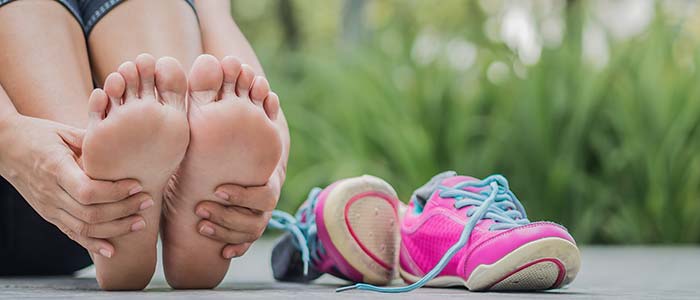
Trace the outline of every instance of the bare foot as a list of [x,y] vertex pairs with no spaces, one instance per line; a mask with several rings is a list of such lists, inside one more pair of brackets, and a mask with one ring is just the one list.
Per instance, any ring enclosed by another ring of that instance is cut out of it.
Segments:
[[261,185],[265,184],[277,165],[281,155],[281,142],[278,131],[273,122],[277,117],[279,103],[276,95],[270,91],[268,82],[262,77],[256,77],[250,67],[231,57],[224,58],[221,62],[211,55],[202,55],[195,61],[189,76],[190,109],[189,114],[191,142],[184,159],[166,196],[163,221],[164,264],[167,281],[173,288],[213,288],[219,284],[228,269],[229,260],[222,258],[221,252],[224,244],[207,238],[201,234],[197,224],[202,219],[195,215],[195,207],[201,200],[210,200],[228,204],[214,196],[215,188],[222,184],[229,183],[247,186]]
[[187,85],[185,74],[178,62],[171,58],[162,58],[156,63],[152,56],[142,53],[135,61],[122,64],[116,72],[109,75],[102,90],[96,89],[91,96],[89,104],[90,120],[83,146],[81,161],[86,173],[94,179],[113,180],[132,178],[141,181],[145,193],[151,194],[153,208],[144,212],[139,220],[132,225],[132,233],[109,240],[116,247],[112,258],[93,256],[97,271],[97,280],[102,288],[108,290],[141,290],[149,283],[156,265],[156,244],[159,226],[163,189],[183,158],[189,141],[189,131],[185,107]]

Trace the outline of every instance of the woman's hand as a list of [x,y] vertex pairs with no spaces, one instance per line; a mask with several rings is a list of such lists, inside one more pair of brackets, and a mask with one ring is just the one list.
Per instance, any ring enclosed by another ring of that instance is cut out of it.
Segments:
[[143,218],[137,213],[155,204],[148,194],[141,193],[142,188],[136,180],[104,181],[90,179],[80,167],[78,161],[84,130],[41,119],[15,115],[2,120],[0,131],[0,174],[12,184],[39,215],[56,226],[69,237],[89,251],[110,258],[114,253],[114,246],[105,239],[123,235],[143,228]]
[[285,177],[283,169],[278,167],[264,186],[245,187],[229,184],[219,186],[215,193],[220,199],[228,201],[231,205],[223,205],[217,202],[209,201],[203,201],[198,204],[195,210],[196,214],[203,219],[199,223],[197,228],[200,233],[210,238],[227,244],[223,249],[221,255],[226,259],[241,256],[246,252],[253,242],[257,240],[263,233],[271,216],[271,212],[276,207],[280,194],[281,186]]

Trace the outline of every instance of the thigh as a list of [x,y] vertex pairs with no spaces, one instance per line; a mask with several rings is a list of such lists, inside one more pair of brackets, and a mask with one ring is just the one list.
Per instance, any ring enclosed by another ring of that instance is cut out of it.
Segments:
[[0,52],[0,82],[18,111],[25,115],[51,120],[74,126],[84,127],[87,123],[87,101],[93,86],[83,29],[79,20],[62,3],[68,2],[44,1],[13,1],[0,7],[0,44],[3,48]]
[[165,56],[170,56],[180,61],[187,71],[196,57],[202,53],[200,32],[196,15],[190,2],[183,0],[133,0],[119,3],[99,19],[89,33],[88,42],[93,70],[97,82],[101,83],[109,73],[115,71],[122,62],[134,59],[138,54],[149,53],[158,58]]
[[91,264],[90,256],[82,247],[68,238],[54,226],[43,219],[33,210],[16,190],[6,181],[0,177],[0,260],[3,264],[0,268],[0,276],[35,275],[68,275]]

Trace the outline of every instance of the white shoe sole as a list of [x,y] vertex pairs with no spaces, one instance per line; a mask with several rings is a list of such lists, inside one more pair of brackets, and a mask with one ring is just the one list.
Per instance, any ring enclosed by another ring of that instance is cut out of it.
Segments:
[[333,188],[328,195],[323,208],[323,219],[324,225],[334,246],[347,262],[363,275],[363,281],[371,284],[384,285],[389,283],[394,277],[398,263],[398,253],[400,237],[399,229],[400,227],[397,209],[399,201],[395,191],[388,183],[374,176],[365,175],[341,181]]
[[[580,268],[580,254],[577,246],[565,239],[552,237],[553,238],[545,238],[528,243],[518,248],[492,264],[478,266],[466,281],[459,277],[453,276],[439,276],[428,282],[426,286],[438,287],[463,286],[472,291],[516,291],[541,290],[558,288],[568,284],[574,280]],[[401,276],[408,282],[414,282],[421,279],[400,269]]]

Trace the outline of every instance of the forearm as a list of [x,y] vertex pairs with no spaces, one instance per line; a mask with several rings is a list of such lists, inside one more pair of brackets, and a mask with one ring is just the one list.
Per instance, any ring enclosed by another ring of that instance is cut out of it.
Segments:
[[[220,59],[229,55],[237,57],[244,63],[250,65],[257,74],[264,76],[264,71],[253,49],[234,21],[230,14],[231,9],[229,0],[213,0],[209,1],[195,1],[200,24],[204,52],[215,56]],[[283,153],[278,168],[278,172],[283,183],[286,175],[286,168],[290,145],[290,138],[286,119],[281,108],[276,121],[281,136],[283,147]]]

